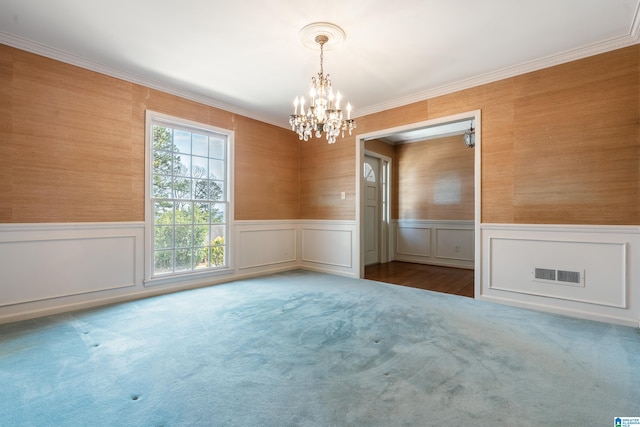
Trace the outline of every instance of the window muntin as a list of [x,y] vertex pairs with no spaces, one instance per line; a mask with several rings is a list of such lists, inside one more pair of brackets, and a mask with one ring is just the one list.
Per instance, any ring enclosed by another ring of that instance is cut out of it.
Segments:
[[151,217],[147,219],[152,230],[150,249],[152,255],[149,261],[151,265],[147,274],[150,279],[166,276],[197,272],[222,270],[230,268],[229,231],[230,193],[229,155],[231,134],[214,128],[160,115],[148,114],[148,123],[150,135],[150,163],[149,186]]

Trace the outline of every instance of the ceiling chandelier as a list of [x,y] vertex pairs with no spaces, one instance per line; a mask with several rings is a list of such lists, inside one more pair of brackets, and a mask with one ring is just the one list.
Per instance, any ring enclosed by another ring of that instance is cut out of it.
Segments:
[[337,136],[348,131],[350,136],[356,125],[355,120],[351,119],[351,105],[347,102],[345,119],[341,105],[342,98],[339,90],[334,94],[329,74],[324,75],[323,64],[324,45],[334,45],[344,40],[345,35],[342,29],[332,24],[326,23],[313,23],[303,28],[300,32],[303,44],[309,47],[313,47],[311,40],[320,48],[320,71],[316,77],[312,77],[309,95],[309,103],[307,107],[304,96],[296,97],[294,101],[294,113],[290,115],[289,122],[293,131],[299,135],[300,140],[308,141],[314,134],[317,139],[324,133],[329,144],[335,143]]

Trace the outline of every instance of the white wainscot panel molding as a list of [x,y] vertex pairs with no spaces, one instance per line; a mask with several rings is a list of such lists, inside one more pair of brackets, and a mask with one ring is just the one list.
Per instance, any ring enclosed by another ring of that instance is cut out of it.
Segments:
[[570,300],[621,308],[626,308],[627,281],[626,276],[626,243],[578,242],[504,238],[491,238],[489,244],[492,257],[490,285],[491,289],[495,289]]
[[257,269],[261,271],[276,269],[280,269],[284,266],[295,265],[297,261],[297,243],[299,234],[297,225],[290,222],[265,221],[261,222],[235,221],[237,257],[238,270]]
[[584,226],[492,225],[482,224],[483,261],[481,286],[476,285],[476,293],[480,298],[585,318],[636,326],[640,317],[640,261],[638,254],[640,247],[640,230],[636,227]]
[[474,268],[474,221],[466,221],[454,220],[450,221],[440,220],[395,220],[392,225],[394,245],[393,260],[466,268]]
[[449,228],[441,227],[443,228],[436,228],[435,242],[436,250],[435,257],[440,258],[473,262],[474,258],[474,236],[473,229]]
[[431,253],[431,229],[429,226],[411,225],[398,225],[396,233],[396,253],[399,255],[404,255],[426,257],[430,257]]
[[143,265],[143,245],[144,225],[140,223],[74,223],[70,224],[0,224],[0,268],[2,279],[0,283],[0,317],[25,310],[38,311],[60,305],[76,303],[83,300],[99,298],[103,295],[115,295],[142,289]]
[[302,255],[301,266],[307,269],[357,277],[357,272],[354,265],[354,261],[357,257],[355,240],[356,236],[356,226],[355,221],[313,221],[311,222],[300,222]]

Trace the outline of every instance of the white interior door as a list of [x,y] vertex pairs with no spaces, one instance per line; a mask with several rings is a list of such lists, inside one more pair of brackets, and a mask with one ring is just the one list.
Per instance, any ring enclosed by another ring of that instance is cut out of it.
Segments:
[[366,155],[364,157],[364,186],[364,255],[364,264],[368,265],[380,262],[380,238],[379,233],[380,225],[380,212],[381,176],[380,159]]

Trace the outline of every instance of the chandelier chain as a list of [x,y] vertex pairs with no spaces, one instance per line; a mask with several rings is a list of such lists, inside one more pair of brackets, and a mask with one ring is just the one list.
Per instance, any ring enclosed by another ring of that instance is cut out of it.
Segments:
[[320,47],[320,75],[323,75],[323,53],[324,43],[325,43],[322,39],[319,41]]

